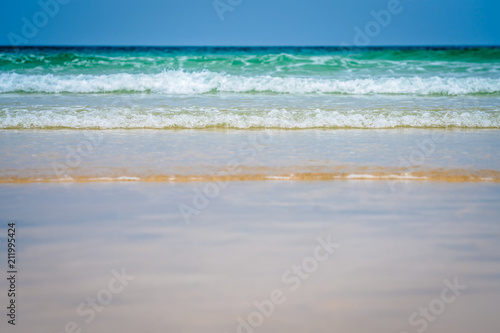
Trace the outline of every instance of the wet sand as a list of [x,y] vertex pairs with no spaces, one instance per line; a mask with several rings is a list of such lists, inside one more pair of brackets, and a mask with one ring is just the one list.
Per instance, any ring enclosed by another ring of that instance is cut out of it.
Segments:
[[72,182],[147,181],[174,182],[197,181],[290,180],[384,179],[443,181],[481,181],[498,182],[500,173],[500,132],[496,130],[401,129],[351,130],[297,130],[293,131],[273,130],[242,131],[236,130],[215,131],[185,130],[173,131],[151,130],[112,130],[108,131],[72,130],[0,130],[0,151],[2,155],[0,162],[0,182]]
[[[415,332],[426,325],[426,332],[469,332],[474,329],[493,333],[500,324],[497,312],[500,302],[500,223],[500,185],[491,183],[400,182],[392,191],[384,182],[365,180],[341,180],[330,182],[263,181],[231,182],[216,195],[200,200],[199,195],[209,183],[112,183],[0,184],[0,220],[16,219],[19,256],[19,331],[62,332],[69,322],[85,332],[135,332],[143,330],[154,332],[245,332],[244,325],[257,332]],[[276,289],[282,292],[269,317],[265,305]],[[180,207],[188,206],[198,211],[186,220]],[[336,245],[330,252],[315,249],[329,240]],[[419,314],[420,308],[428,309],[431,321]],[[456,282],[459,287],[455,292],[442,290]],[[124,284],[113,279],[124,272]],[[88,305],[89,299],[97,303],[95,307]],[[2,320],[0,326],[3,331],[7,324]],[[260,311],[254,302],[265,308]]]
[[[339,332],[472,332],[497,333],[500,322],[497,312],[500,305],[500,222],[500,162],[498,130],[419,129],[256,131],[66,130],[0,130],[0,221],[16,221],[18,254],[18,330],[54,332],[77,330],[100,333],[149,331],[154,332],[252,333]],[[2,280],[0,287],[7,288],[7,279]],[[1,293],[0,299],[5,305],[6,293]],[[6,321],[0,322],[0,330],[6,329]],[[0,239],[6,242],[6,228]]]

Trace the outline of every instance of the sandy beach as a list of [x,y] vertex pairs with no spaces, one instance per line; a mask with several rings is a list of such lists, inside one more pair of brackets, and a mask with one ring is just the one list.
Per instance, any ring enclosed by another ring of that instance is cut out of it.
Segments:
[[[305,330],[359,332],[381,331],[400,332],[414,330],[429,324],[429,332],[468,332],[479,323],[485,327],[497,327],[500,286],[498,262],[500,228],[498,224],[500,185],[487,183],[407,182],[393,192],[382,182],[366,180],[297,182],[292,181],[232,182],[186,223],[178,212],[179,205],[191,203],[197,190],[202,190],[206,183],[112,183],[2,184],[0,194],[1,219],[17,219],[20,265],[20,318],[26,318],[18,327],[24,331],[61,332],[69,321],[83,330],[91,327],[93,332],[136,332],[146,325],[150,331],[203,332],[245,332],[244,326],[263,321],[251,331],[270,332],[301,332]],[[123,274],[126,285],[110,284],[116,273]],[[331,251],[315,252],[319,244],[333,242]],[[274,306],[268,306],[272,291],[282,291]],[[418,308],[436,309],[428,313],[435,322],[425,319]],[[442,293],[449,283],[456,283],[460,289]],[[97,302],[94,307],[87,303],[90,298]],[[418,313],[410,326],[409,316]],[[272,309],[272,317],[264,315]]]

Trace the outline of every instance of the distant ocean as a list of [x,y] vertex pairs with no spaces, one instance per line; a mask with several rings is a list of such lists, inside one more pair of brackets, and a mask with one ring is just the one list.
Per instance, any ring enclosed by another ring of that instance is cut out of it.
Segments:
[[[55,174],[69,176],[70,171],[87,179],[97,179],[206,180],[209,174],[221,170],[252,136],[271,133],[274,141],[253,160],[239,158],[246,169],[237,179],[328,179],[360,176],[393,178],[408,177],[440,179],[451,170],[468,170],[465,179],[471,179],[471,171],[484,170],[472,178],[500,180],[498,154],[500,119],[500,47],[410,48],[256,47],[29,47],[16,50],[0,48],[0,129],[7,140],[3,140],[4,157],[1,179],[47,179],[53,176],[54,163],[68,168]],[[104,137],[104,145],[92,145],[70,162],[71,151],[89,144],[83,136],[97,134]],[[440,130],[446,139],[425,146],[432,133],[428,130]],[[28,156],[40,156],[40,148],[48,154],[42,159],[22,159]],[[429,168],[434,176],[428,170],[417,175],[415,166]],[[409,156],[418,150],[422,156]],[[20,146],[28,149],[21,154]]]

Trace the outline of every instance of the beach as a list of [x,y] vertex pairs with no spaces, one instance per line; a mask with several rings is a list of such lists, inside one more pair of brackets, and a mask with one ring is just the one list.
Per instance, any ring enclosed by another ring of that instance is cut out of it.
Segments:
[[[187,224],[180,217],[178,206],[192,201],[196,189],[202,190],[207,183],[115,183],[1,184],[1,218],[17,218],[20,270],[19,329],[61,332],[69,321],[83,330],[91,328],[93,332],[135,332],[145,326],[151,331],[202,332],[246,332],[239,319],[260,323],[250,316],[259,310],[254,303],[264,304],[275,289],[283,292],[270,317],[263,315],[262,323],[249,329],[264,332],[302,332],[306,330],[356,332],[415,332],[426,324],[429,332],[468,332],[479,323],[492,333],[497,325],[500,287],[498,271],[500,186],[489,183],[410,182],[402,184],[396,194],[380,181],[360,180],[306,182],[286,181],[232,182]],[[335,243],[331,253],[321,251],[315,265],[313,260],[319,237],[326,243],[329,237]],[[123,273],[130,279],[112,285],[116,293],[106,292],[115,272]],[[461,290],[445,293],[447,304],[440,300],[447,281],[453,284],[456,278]],[[434,307],[429,314],[434,321],[426,320],[418,309]],[[307,267],[295,274],[292,265]],[[97,299],[95,308],[87,303],[90,298]],[[417,312],[411,324],[408,317]]]
[[[497,332],[500,322],[496,313],[500,303],[500,223],[500,48],[491,47],[457,48],[423,47],[419,48],[231,47],[26,47],[16,51],[0,47],[0,221],[15,224],[19,272],[17,277],[19,329],[23,331],[160,332],[347,332],[469,332],[480,326],[483,332]],[[7,230],[0,235],[3,246],[7,241]]]

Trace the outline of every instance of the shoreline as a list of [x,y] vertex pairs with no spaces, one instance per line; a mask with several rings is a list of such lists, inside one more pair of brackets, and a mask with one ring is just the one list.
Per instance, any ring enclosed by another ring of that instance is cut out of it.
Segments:
[[410,181],[433,182],[464,183],[473,182],[500,183],[500,171],[492,170],[465,170],[461,169],[445,170],[436,169],[400,174],[392,173],[388,171],[380,171],[367,173],[366,168],[361,168],[356,172],[309,172],[287,173],[255,173],[237,174],[231,175],[226,172],[199,175],[169,175],[165,174],[151,175],[94,176],[54,177],[0,177],[0,184],[31,183],[87,183],[92,182],[96,183],[107,182],[152,182],[165,183],[212,182],[221,183],[245,181],[334,181],[357,180],[388,181]]

